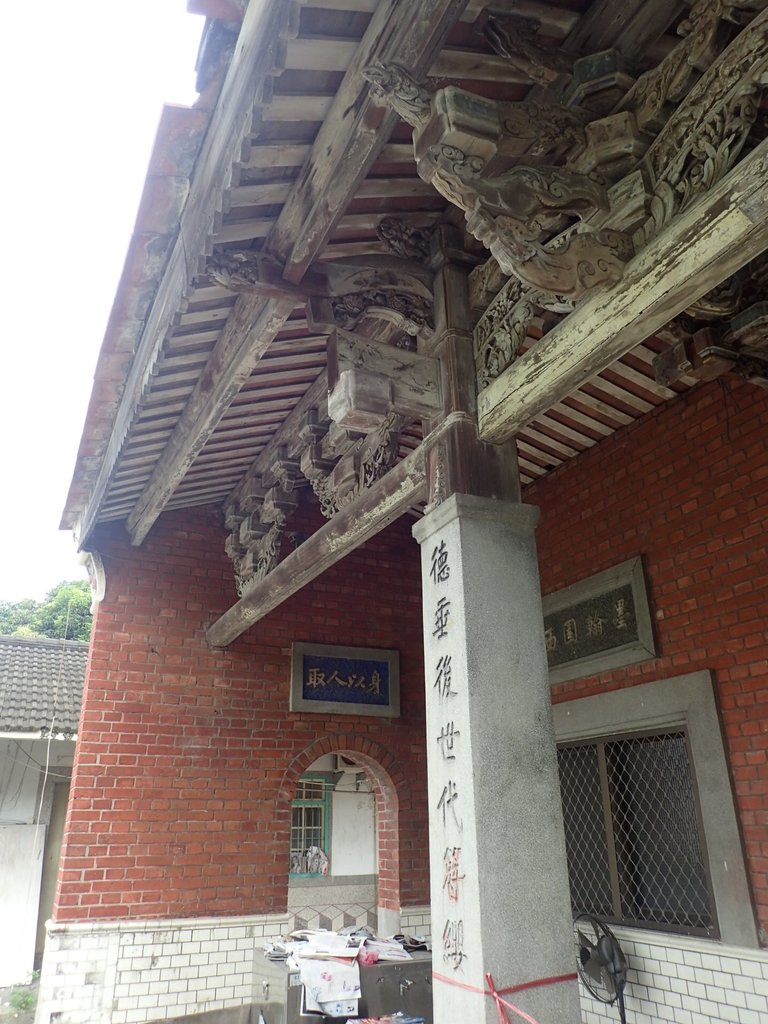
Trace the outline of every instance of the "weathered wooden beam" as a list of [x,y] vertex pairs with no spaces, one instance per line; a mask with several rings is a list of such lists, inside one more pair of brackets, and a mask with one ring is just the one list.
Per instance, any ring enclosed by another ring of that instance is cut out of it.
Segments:
[[[408,178],[369,178],[362,182],[355,198],[384,198],[425,197],[434,198],[435,192],[429,184],[416,176]],[[280,181],[263,184],[242,186],[232,190],[230,194],[230,209],[249,206],[266,205],[285,202],[290,195],[293,186],[291,182]],[[413,167],[412,145],[410,151],[410,162]]]
[[294,307],[292,300],[265,299],[259,296],[245,295],[240,297],[177,423],[165,449],[140,497],[128,518],[127,525],[133,545],[140,544],[201,450],[235,396]]
[[[528,79],[517,70],[505,58],[469,49],[450,48],[437,53],[428,70],[432,78],[471,79],[511,83],[516,84],[527,83]],[[353,59],[357,44],[355,40],[343,39],[297,37],[286,44],[285,70],[343,71]],[[418,5],[413,4],[414,11]]]
[[537,416],[662,327],[701,296],[768,247],[768,139],[759,145],[714,187],[686,209],[627,264],[622,279],[610,288],[591,296],[478,395],[479,429],[484,440],[499,442],[514,435]]
[[[288,167],[300,167],[306,160],[312,148],[309,144],[277,143],[261,143],[257,140],[239,167],[244,172],[257,168]],[[385,163],[405,163],[413,167],[413,149],[412,142],[388,144],[384,146],[379,155],[379,160]]]
[[218,648],[226,646],[289,597],[397,519],[425,495],[425,470],[423,449],[419,448],[404,459],[383,478],[355,499],[282,561],[263,579],[246,591],[240,600],[209,627],[206,636],[210,645]]
[[593,0],[588,10],[580,19],[561,45],[563,49],[576,55],[583,56],[610,48],[616,48],[626,58],[638,57],[673,23],[684,6],[683,0],[643,0],[630,4],[618,4],[613,0]]
[[[269,235],[274,223],[271,218],[256,218],[244,220],[235,220],[222,224],[215,234],[215,243],[219,244],[248,241],[252,239],[265,237]],[[365,212],[367,213],[348,214],[339,218],[335,226],[340,231],[347,230],[353,232],[374,230],[382,219],[382,212]],[[416,226],[429,227],[438,217],[440,213],[417,211],[402,213]],[[310,265],[308,262],[301,276]],[[298,280],[292,283],[298,284]]]
[[136,415],[147,381],[161,349],[165,335],[199,269],[199,260],[207,249],[223,189],[250,129],[255,98],[274,69],[276,48],[288,10],[283,0],[252,0],[245,15],[236,51],[231,60],[197,163],[188,198],[181,217],[179,233],[163,274],[136,352],[110,435],[110,441],[101,459],[101,468],[78,525],[79,544],[84,546],[94,526],[125,438]]
[[368,85],[361,72],[369,64],[397,61],[417,79],[426,73],[439,53],[451,28],[466,7],[467,0],[423,0],[419,3],[403,3],[398,0],[381,0],[374,12],[368,27],[340,86],[290,198],[284,207],[267,244],[270,251],[282,258],[287,255],[285,275],[287,280],[298,284],[310,264],[322,248],[368,170],[387,141],[399,117],[394,111],[377,105],[370,97]]

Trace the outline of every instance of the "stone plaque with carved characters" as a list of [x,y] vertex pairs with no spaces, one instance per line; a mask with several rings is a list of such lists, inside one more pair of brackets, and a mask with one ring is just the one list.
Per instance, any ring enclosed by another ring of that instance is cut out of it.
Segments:
[[550,677],[553,683],[586,676],[655,657],[656,652],[641,558],[635,558],[543,598],[545,638]]

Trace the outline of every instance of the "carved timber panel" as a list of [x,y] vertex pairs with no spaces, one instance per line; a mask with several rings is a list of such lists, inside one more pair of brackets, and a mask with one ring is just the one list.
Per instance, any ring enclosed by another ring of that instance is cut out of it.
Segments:
[[[758,111],[768,77],[768,0],[695,0],[677,29],[681,41],[654,67],[633,82],[613,50],[576,60],[538,44],[536,24],[488,15],[484,31],[496,50],[538,84],[569,83],[559,104],[538,98],[515,103],[491,100],[450,86],[431,93],[399,66],[365,68],[375,99],[394,107],[412,128],[418,173],[465,214],[467,228],[491,253],[500,272],[513,278],[494,295],[477,276],[475,292],[491,299],[474,333],[478,386],[481,390],[513,363],[537,309],[566,314],[595,290],[612,286],[622,278],[626,264],[698,197],[713,188],[766,133]],[[707,343],[706,352],[753,379],[761,378],[761,353],[736,350],[740,358],[729,359],[721,344]],[[695,312],[708,318],[733,299],[726,291],[700,299]]]

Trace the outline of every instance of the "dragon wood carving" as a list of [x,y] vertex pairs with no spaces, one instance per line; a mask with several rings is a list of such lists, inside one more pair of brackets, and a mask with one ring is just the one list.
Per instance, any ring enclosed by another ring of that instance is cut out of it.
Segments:
[[610,230],[571,232],[551,240],[567,226],[569,216],[583,220],[608,206],[606,190],[589,176],[555,167],[516,167],[497,177],[482,177],[483,165],[479,158],[469,157],[455,146],[430,147],[429,155],[435,168],[430,180],[439,192],[465,211],[468,230],[490,250],[504,273],[514,276],[559,304],[565,299],[576,301],[596,287],[614,282],[620,278],[625,264],[632,254],[631,241],[625,234]]

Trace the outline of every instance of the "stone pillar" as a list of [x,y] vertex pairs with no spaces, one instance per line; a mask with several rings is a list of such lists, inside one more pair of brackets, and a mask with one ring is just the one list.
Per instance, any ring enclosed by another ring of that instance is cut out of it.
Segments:
[[[430,858],[435,1024],[495,1023],[498,1019],[494,1001],[462,986],[486,989],[485,973],[490,971],[497,989],[575,973],[575,959],[564,839],[534,534],[539,511],[530,506],[456,493],[425,516],[412,530],[421,547],[424,611]],[[505,998],[543,1024],[579,1024],[578,983],[573,979],[520,991]]]

